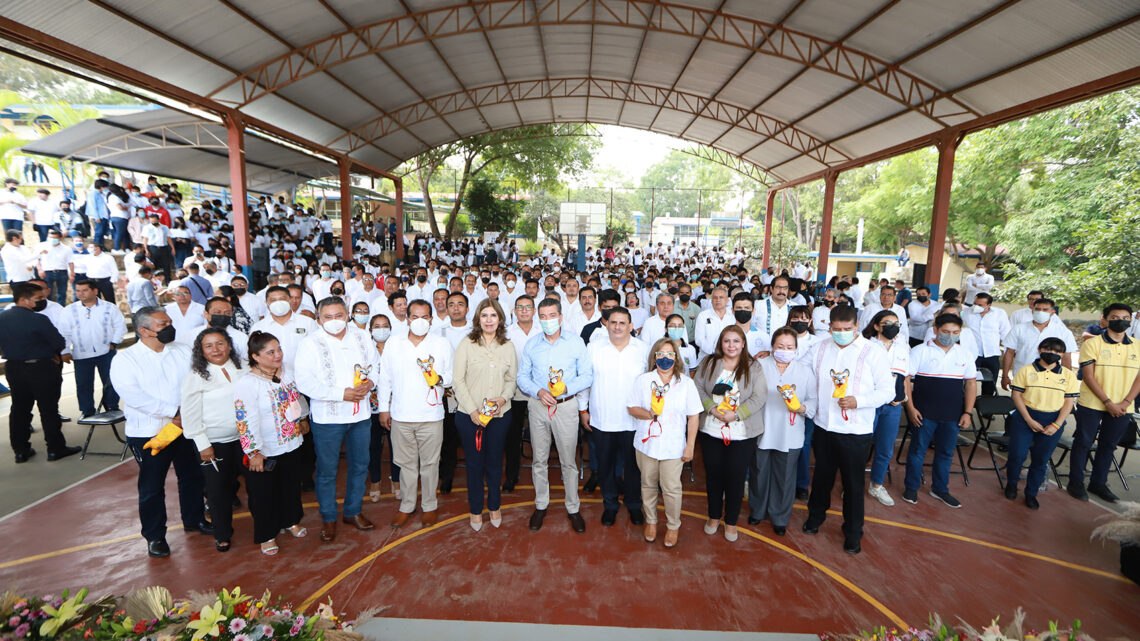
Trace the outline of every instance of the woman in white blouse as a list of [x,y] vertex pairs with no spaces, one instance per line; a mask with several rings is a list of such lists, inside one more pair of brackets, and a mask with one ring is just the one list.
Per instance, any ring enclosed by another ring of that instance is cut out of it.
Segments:
[[[379,421],[379,407],[375,387],[370,394],[371,428],[369,471],[369,498],[372,503],[378,503],[382,494],[381,482],[382,472],[383,445],[385,440],[391,441],[389,432],[382,427]],[[391,324],[387,316],[377,313],[370,320],[369,331],[381,360],[387,342],[392,334]],[[401,498],[399,479],[400,469],[393,460],[390,464],[390,476],[394,497],[398,502]]]
[[770,519],[775,535],[785,535],[795,499],[797,465],[805,434],[804,428],[805,420],[815,416],[816,396],[810,364],[797,358],[799,337],[795,328],[781,327],[773,333],[771,355],[759,360],[767,387],[767,400],[764,406],[765,430],[759,439],[757,452],[752,462],[749,483],[749,525],[755,525],[766,518]]
[[234,395],[234,383],[243,373],[237,353],[228,334],[224,330],[209,328],[200,333],[194,341],[191,359],[191,372],[182,379],[181,417],[184,437],[195,442],[202,461],[207,498],[214,527],[215,547],[220,552],[229,551],[231,542],[233,502],[243,454],[231,407]]
[[687,331],[683,317],[679,314],[671,314],[666,320],[666,335],[676,343],[679,349],[678,358],[686,365],[683,373],[689,374],[697,367],[698,361],[695,347],[687,342]]
[[680,348],[677,342],[667,337],[656,341],[649,353],[649,370],[635,379],[628,401],[628,411],[637,420],[634,441],[635,454],[641,475],[641,491],[645,521],[644,539],[651,543],[656,540],[658,485],[664,500],[666,521],[665,547],[670,548],[676,545],[681,521],[682,486],[681,477],[684,464],[693,459],[700,414],[704,410],[699,394],[680,357]]
[[256,331],[249,337],[249,373],[235,384],[233,403],[241,448],[249,459],[246,481],[249,507],[253,517],[255,542],[260,544],[262,553],[271,556],[278,553],[276,535],[286,529],[296,538],[304,537],[308,532],[299,524],[302,518],[300,458],[298,450],[309,427],[307,402],[298,390],[292,378],[282,369],[283,353],[279,341],[272,334]]

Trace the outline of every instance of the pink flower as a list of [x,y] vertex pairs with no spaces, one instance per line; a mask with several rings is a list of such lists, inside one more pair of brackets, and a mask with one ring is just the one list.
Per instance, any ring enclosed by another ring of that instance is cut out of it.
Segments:
[[9,627],[13,627],[14,628],[21,624],[21,618],[18,616],[12,616],[8,622]]
[[27,605],[28,605],[26,600],[22,600],[20,601],[14,605],[14,609],[16,610],[20,610],[27,607]]
[[291,629],[290,632],[290,636],[297,636],[300,632],[302,628],[299,624],[295,624]]
[[273,630],[272,626],[266,624],[261,626],[261,633],[264,638],[268,639],[273,637],[274,630]]
[[[244,634],[239,634],[234,637],[234,641],[252,641],[252,640],[248,635]],[[232,624],[231,627],[232,629]]]
[[27,623],[23,623],[16,628],[14,632],[16,637],[26,637],[30,629],[30,625]]
[[228,627],[230,632],[235,634],[242,631],[247,627],[247,623],[244,619],[240,618],[234,618],[230,623]]

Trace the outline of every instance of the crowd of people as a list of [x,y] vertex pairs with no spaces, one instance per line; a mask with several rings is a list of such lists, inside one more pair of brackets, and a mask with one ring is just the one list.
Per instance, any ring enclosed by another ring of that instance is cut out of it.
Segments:
[[[749,525],[768,520],[776,535],[785,535],[795,500],[808,501],[803,533],[816,534],[827,519],[837,475],[843,487],[841,540],[847,553],[860,553],[865,496],[893,507],[885,479],[902,425],[912,429],[901,499],[914,504],[926,479],[931,497],[952,509],[963,506],[950,492],[948,476],[960,429],[971,428],[975,399],[1009,389],[1017,410],[1008,419],[1007,499],[1017,499],[1024,461],[1030,459],[1023,502],[1036,510],[1047,463],[1071,414],[1076,420],[1068,493],[1115,502],[1106,475],[1140,389],[1140,351],[1133,311],[1122,303],[1108,305],[1079,348],[1045,293],[1035,291],[1012,317],[993,305],[994,278],[984,266],[937,301],[928,288],[880,279],[864,290],[857,277],[840,275],[818,286],[810,263],[751,270],[742,252],[675,242],[587,249],[584,270],[555,250],[520,257],[513,241],[408,239],[406,261],[384,256],[395,235],[387,221],[356,222],[348,260],[326,219],[295,204],[263,197],[251,211],[250,242],[270,251],[268,282],[253,284],[234,261],[232,209],[215,200],[184,211],[171,185],[117,185],[108,173],[95,182],[75,226],[68,202],[43,205],[55,212],[34,249],[22,244],[22,227],[30,207],[11,197],[0,205],[9,241],[1,251],[15,303],[0,315],[0,344],[13,394],[10,435],[17,463],[29,460],[32,410],[37,404],[50,461],[70,455],[58,417],[62,363],[73,361],[81,413],[123,409],[128,444],[138,464],[139,516],[150,556],[167,556],[165,478],[174,466],[183,528],[213,535],[218,551],[230,550],[240,479],[253,517],[254,541],[267,556],[280,552],[279,536],[304,537],[301,492],[316,492],[323,542],[335,541],[339,522],[360,530],[374,529],[363,504],[380,502],[386,477],[399,505],[391,527],[438,522],[438,495],[450,494],[462,450],[471,530],[502,527],[502,497],[521,483],[523,443],[529,440],[535,505],[528,528],[542,529],[552,500],[551,453],[556,450],[569,529],[586,531],[579,495],[601,491],[601,526],[613,527],[624,509],[647,542],[679,543],[683,470],[700,452],[707,495],[706,533],[735,541],[746,492]],[[117,254],[127,267],[126,292],[136,343],[120,350],[127,328],[116,301]],[[92,391],[97,370],[104,386],[98,403]],[[662,502],[666,527],[660,533],[657,503]],[[1096,449],[1087,485],[1083,470]],[[579,464],[590,468],[581,486]],[[934,466],[923,470],[931,446]]]

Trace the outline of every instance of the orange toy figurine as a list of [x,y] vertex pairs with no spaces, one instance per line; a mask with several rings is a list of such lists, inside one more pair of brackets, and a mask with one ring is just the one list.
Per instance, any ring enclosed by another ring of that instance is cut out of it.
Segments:
[[[556,398],[561,395],[566,393],[566,385],[563,379],[563,369],[556,370],[553,367],[549,368],[548,383],[548,391]],[[552,406],[548,408],[548,416],[552,418],[556,412],[556,406]]]
[[[362,366],[357,363],[354,367],[353,387],[361,385],[364,381],[368,380],[371,366]],[[356,401],[354,404],[353,414],[357,413],[359,410],[360,402]]]
[[[717,405],[717,409],[722,413],[730,411],[736,411],[739,406],[739,401],[740,395],[739,391],[732,391],[724,395],[721,402]],[[729,424],[725,421],[721,428],[722,436],[726,446],[731,445],[731,433]]]
[[[669,384],[659,385],[655,381],[650,381],[651,385],[651,394],[650,409],[654,415],[654,417],[649,424],[647,436],[642,440],[643,444],[651,438],[660,436],[662,430],[659,418],[664,411],[665,395],[669,389]],[[653,424],[657,424],[657,433],[653,433]]]
[[475,441],[477,451],[481,451],[483,436],[485,427],[499,411],[499,404],[484,398],[478,413],[479,425],[476,426]]
[[[832,378],[835,388],[832,397],[836,399],[841,399],[847,396],[848,381],[850,373],[846,369],[840,372],[834,370],[830,370],[830,374]],[[844,420],[849,420],[846,409],[841,408],[841,413]]]
[[790,413],[790,423],[794,425],[796,412],[803,406],[796,394],[794,383],[788,385],[778,385],[777,390],[781,397],[784,401]]

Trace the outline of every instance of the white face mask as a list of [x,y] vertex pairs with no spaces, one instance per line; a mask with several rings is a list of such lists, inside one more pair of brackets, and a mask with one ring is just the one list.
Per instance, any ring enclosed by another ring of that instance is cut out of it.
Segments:
[[376,342],[386,342],[390,338],[391,334],[391,328],[376,328],[370,331],[373,338]]
[[1047,311],[1034,311],[1032,315],[1034,322],[1038,324],[1044,324],[1050,320],[1051,313]]
[[347,324],[345,320],[333,319],[324,322],[322,326],[327,333],[334,335],[338,334],[345,330]]
[[418,318],[412,320],[409,324],[409,328],[412,333],[417,336],[423,336],[428,333],[430,326],[430,320],[422,318]]
[[976,270],[976,274],[979,276],[983,275],[986,273],[984,268],[979,268],[977,269]]
[[269,311],[273,316],[277,317],[286,316],[291,310],[290,302],[283,300],[278,300],[270,303],[268,306]]

